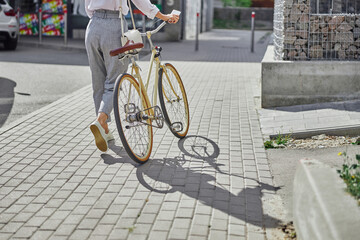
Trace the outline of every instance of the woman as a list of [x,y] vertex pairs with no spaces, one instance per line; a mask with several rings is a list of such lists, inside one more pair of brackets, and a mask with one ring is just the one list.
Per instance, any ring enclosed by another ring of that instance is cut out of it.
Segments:
[[[127,4],[128,0],[85,0],[85,8],[88,15],[91,19],[87,27],[85,41],[92,76],[93,96],[97,118],[95,122],[89,126],[95,138],[95,142],[98,149],[104,152],[108,150],[108,141],[115,139],[108,128],[108,122],[110,122],[110,114],[113,108],[113,90],[115,81],[118,76],[126,71],[128,66],[128,61],[121,62],[115,57],[111,57],[109,54],[110,51],[121,47],[121,28],[124,27],[124,32],[127,32],[127,26],[121,26],[121,21],[119,17],[119,10],[121,9],[124,16],[128,14],[129,8]],[[169,14],[162,14],[156,6],[151,4],[150,0],[131,0],[137,8],[141,10],[147,17],[152,19],[156,17],[170,23],[175,23],[179,20],[179,15]],[[125,19],[123,22],[126,23]]]

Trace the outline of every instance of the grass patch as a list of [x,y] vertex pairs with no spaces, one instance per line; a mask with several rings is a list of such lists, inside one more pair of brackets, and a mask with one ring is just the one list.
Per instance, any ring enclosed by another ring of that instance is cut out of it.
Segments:
[[354,161],[345,153],[347,152],[343,152],[338,154],[344,156],[346,162],[342,165],[342,169],[337,171],[342,179],[343,179],[347,187],[346,189],[348,193],[349,193],[357,200],[359,205],[360,205],[360,155],[358,154],[355,155],[356,162],[354,164]]
[[275,138],[264,142],[264,145],[265,149],[282,148],[284,148],[288,144],[291,139],[291,134],[287,135],[283,135],[279,133]]

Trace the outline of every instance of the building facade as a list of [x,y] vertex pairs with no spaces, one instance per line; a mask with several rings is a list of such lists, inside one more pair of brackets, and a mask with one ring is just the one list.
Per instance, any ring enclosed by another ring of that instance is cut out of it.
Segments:
[[[23,35],[39,35],[39,13],[41,8],[42,16],[42,29],[41,31],[43,35],[54,36],[60,36],[64,34],[65,20],[65,12],[68,12],[66,17],[68,29],[67,30],[68,36],[74,38],[84,38],[87,24],[89,20],[85,13],[84,0],[9,0],[9,2],[15,9],[20,8],[20,33]],[[174,9],[182,11],[180,23],[173,25],[169,25],[156,37],[166,40],[176,41],[182,39],[190,39],[195,37],[196,31],[196,24],[199,23],[200,28],[200,32],[208,31],[212,28],[213,14],[213,0],[151,0],[162,12],[169,13]],[[143,16],[139,12],[135,10],[135,21],[136,27],[142,30],[144,25]],[[146,19],[145,26],[147,30],[155,27],[159,24],[156,20]],[[127,17],[131,26],[130,14]]]

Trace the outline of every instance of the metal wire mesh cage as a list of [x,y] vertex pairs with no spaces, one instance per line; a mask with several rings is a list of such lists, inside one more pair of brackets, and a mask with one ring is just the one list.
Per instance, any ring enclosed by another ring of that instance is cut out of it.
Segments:
[[274,26],[274,39],[276,59],[291,60],[360,60],[360,0],[277,0],[275,3]]

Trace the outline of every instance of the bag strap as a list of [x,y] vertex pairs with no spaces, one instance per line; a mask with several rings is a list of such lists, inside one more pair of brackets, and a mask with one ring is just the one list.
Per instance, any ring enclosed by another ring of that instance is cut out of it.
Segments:
[[136,26],[135,25],[133,13],[130,0],[128,0],[128,5],[130,12],[133,26],[134,30],[136,30]]
[[[128,0],[128,5],[131,16],[131,18],[134,30],[136,30],[135,21],[134,23],[134,18],[133,14],[130,0]],[[120,0],[119,11],[119,18],[121,19],[121,23],[123,27],[123,21],[122,6],[122,0]],[[122,29],[122,35],[124,35],[123,28]]]
[[124,27],[123,20],[122,5],[122,0],[119,0],[120,3],[119,8],[119,17],[121,21],[121,27],[122,35],[122,39],[124,36],[124,29],[123,25]]

